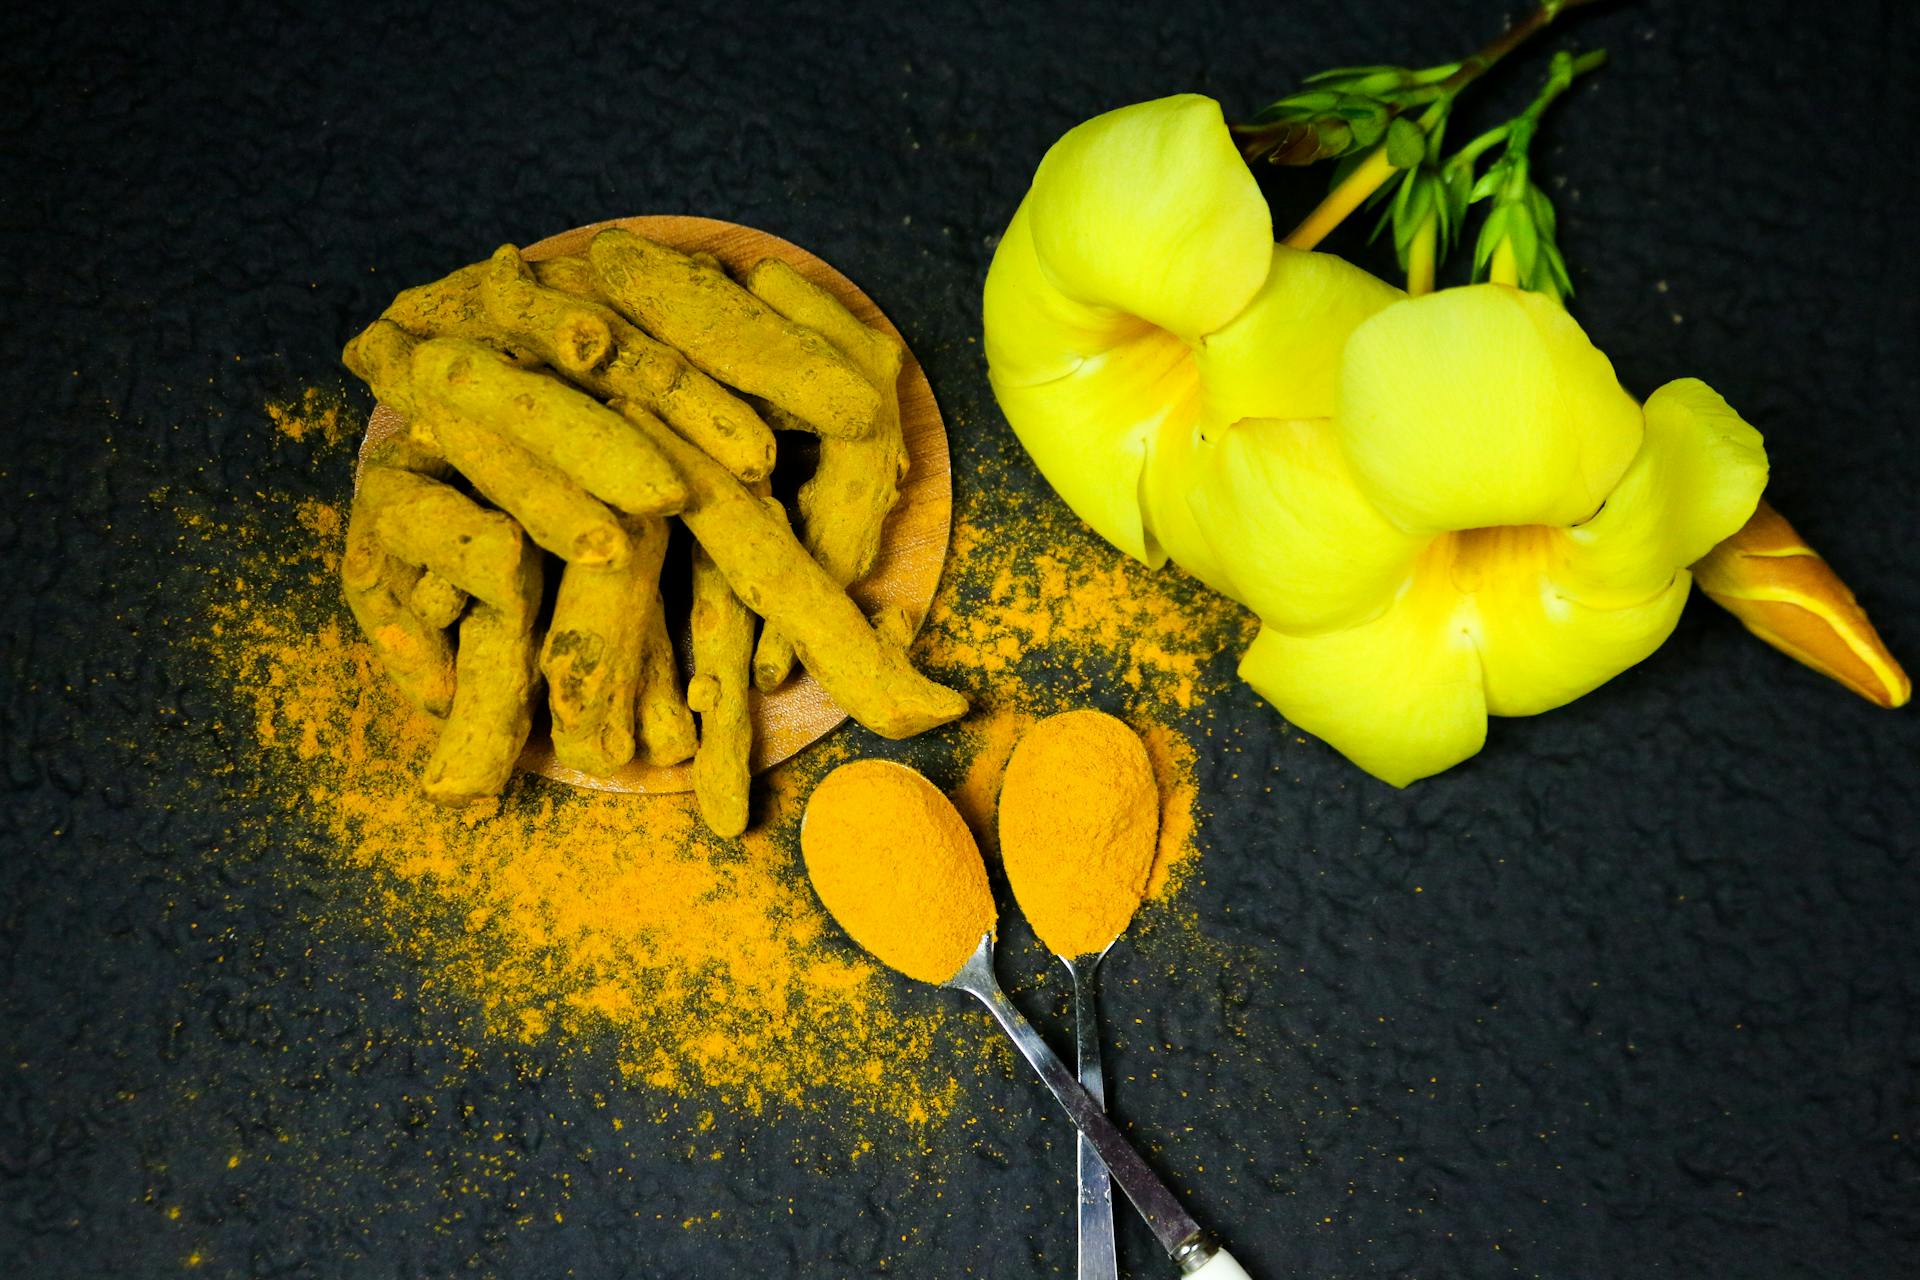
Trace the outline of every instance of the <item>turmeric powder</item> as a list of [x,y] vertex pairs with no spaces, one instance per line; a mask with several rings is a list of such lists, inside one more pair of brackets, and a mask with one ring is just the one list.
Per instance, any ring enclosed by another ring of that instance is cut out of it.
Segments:
[[856,942],[892,968],[921,981],[940,985],[953,978],[995,924],[995,910],[982,860],[969,829],[948,798],[917,771],[888,761],[869,758],[841,766],[823,780],[809,799],[801,830],[801,845],[809,876],[824,906]]
[[1017,902],[1038,936],[1055,954],[1071,959],[1100,954],[1123,932],[1141,903],[1155,859],[1159,820],[1159,795],[1144,743],[1124,722],[1102,712],[1076,709],[1037,722],[1013,750],[1001,788],[998,821],[1001,856]]
[[[313,578],[339,569],[347,468],[366,416],[357,408],[337,440],[295,415],[262,424],[281,470],[304,467],[337,492],[330,498],[245,491],[203,508],[172,499],[180,524],[177,552],[203,586],[190,605],[206,625],[179,631],[165,653],[181,680],[224,710],[225,733],[169,746],[177,752],[224,745],[221,763],[274,820],[242,828],[214,858],[242,857],[259,877],[289,853],[300,878],[295,917],[321,947],[342,931],[363,946],[371,936],[419,978],[418,998],[457,1051],[485,1056],[589,1050],[620,1082],[610,1106],[628,1120],[620,1141],[655,1149],[691,1117],[718,1110],[826,1125],[827,1146],[892,1135],[921,1147],[934,1127],[989,1101],[971,1081],[1004,1069],[1000,1046],[955,1042],[955,1005],[911,998],[876,962],[846,946],[818,906],[798,858],[800,804],[857,740],[841,733],[763,775],[759,823],[737,842],[706,833],[689,796],[619,796],[530,779],[509,793],[498,818],[479,824],[422,798],[416,776],[440,729],[377,673],[377,652]],[[1144,942],[1157,964],[1186,965],[1199,940],[1177,895],[1181,874],[1198,868],[1193,743],[1207,729],[1179,710],[1230,685],[1237,613],[1180,577],[1144,573],[1055,504],[1033,504],[1021,489],[968,484],[956,510],[957,553],[924,643],[929,661],[971,689],[981,710],[915,746],[931,777],[961,789],[983,846],[992,840],[1000,769],[1031,717],[1105,690],[1146,737],[1163,791],[1162,848],[1149,898],[1176,895]]]

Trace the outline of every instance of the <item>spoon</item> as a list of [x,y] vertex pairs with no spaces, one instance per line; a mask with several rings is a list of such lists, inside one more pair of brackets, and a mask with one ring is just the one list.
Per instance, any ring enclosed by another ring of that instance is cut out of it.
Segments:
[[[1083,1132],[1076,1142],[1078,1197],[1078,1280],[1118,1280],[1118,1268],[1114,1229],[1113,1197],[1109,1170]],[[1076,1067],[1079,1083],[1099,1107],[1105,1108],[1104,1074],[1100,1046],[1095,971],[1106,954],[1104,950],[1075,958],[1056,954],[1070,975],[1075,1014]]]
[[1204,1231],[1121,1134],[1093,1096],[1074,1077],[1001,990],[993,972],[993,935],[989,931],[960,970],[943,985],[972,995],[980,1000],[1030,1063],[1076,1125],[1083,1140],[1089,1144],[1184,1276],[1207,1280],[1250,1280],[1243,1268]]
[[[916,771],[888,761],[863,760],[840,766],[814,789],[801,823],[802,854],[817,894],[832,915],[860,945],[906,976],[967,992],[980,999],[1040,1075],[1184,1274],[1210,1280],[1247,1280],[1245,1271],[1203,1231],[998,987],[992,968],[994,911],[977,845],[949,799]],[[876,809],[887,814],[885,822],[874,822]],[[980,938],[968,956],[968,941]]]
[[[1024,735],[1009,759],[1000,795],[998,826],[1002,859],[1014,894],[1035,931],[1068,971],[1072,983],[1078,1079],[1104,1110],[1104,1075],[1101,1058],[1095,972],[1141,902],[1157,847],[1159,797],[1151,763],[1139,737],[1121,720],[1096,710],[1076,710],[1044,718]],[[1110,1173],[1084,1134],[1077,1141],[1078,1280],[1118,1280]]]

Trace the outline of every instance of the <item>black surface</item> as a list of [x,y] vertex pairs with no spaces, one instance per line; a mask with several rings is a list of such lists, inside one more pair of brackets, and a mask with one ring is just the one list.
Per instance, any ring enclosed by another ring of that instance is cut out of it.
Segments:
[[[340,493],[345,476],[275,449],[259,406],[337,377],[339,344],[394,291],[487,251],[606,215],[684,210],[761,226],[810,247],[866,287],[911,338],[949,414],[963,487],[986,458],[1004,483],[1037,484],[990,402],[976,338],[979,289],[994,242],[1045,146],[1072,123],[1118,103],[1194,88],[1244,113],[1323,65],[1438,58],[1479,43],[1503,5],[1315,3],[839,8],[363,7],[297,17],[292,6],[16,7],[0,18],[0,403],[5,405],[0,973],[0,1273],[25,1276],[1071,1275],[1070,1143],[1026,1080],[986,1081],[998,1157],[945,1165],[936,1200],[911,1151],[807,1165],[780,1134],[723,1114],[710,1162],[669,1143],[594,1161],[579,1151],[597,1082],[585,1063],[526,1050],[461,1067],[457,1103],[418,1117],[393,1104],[458,1056],[402,960],[375,947],[311,949],[298,922],[328,869],[288,880],[268,838],[234,839],[236,799],[190,785],[208,759],[243,749],[217,690],[178,682],[154,625],[178,579],[173,518],[147,494]],[[1496,726],[1482,758],[1401,794],[1373,782],[1236,691],[1202,744],[1207,882],[1189,900],[1207,933],[1261,963],[1134,975],[1160,1013],[1118,1054],[1123,1106],[1256,1275],[1881,1277],[1912,1273],[1920,1253],[1920,943],[1915,942],[1916,720],[1874,709],[1762,648],[1698,601],[1655,658],[1571,709]],[[1919,20],[1904,3],[1800,5],[1654,0],[1582,16],[1569,38],[1611,48],[1614,63],[1556,111],[1538,156],[1556,182],[1580,317],[1633,389],[1700,374],[1767,433],[1776,502],[1851,580],[1897,652],[1919,657],[1920,267],[1913,252]],[[518,1163],[493,1180],[461,1133],[505,1132]],[[1525,100],[1544,50],[1489,84],[1490,107]],[[1165,1274],[1131,1223],[1122,1242],[1134,1275]],[[724,1228],[693,1233],[680,1220],[722,1206]]]

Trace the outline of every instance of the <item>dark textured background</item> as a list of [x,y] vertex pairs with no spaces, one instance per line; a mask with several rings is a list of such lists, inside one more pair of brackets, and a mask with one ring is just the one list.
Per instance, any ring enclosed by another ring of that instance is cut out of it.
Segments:
[[[197,6],[114,14],[87,3],[15,7],[0,18],[0,357],[4,699],[0,703],[0,1049],[0,1272],[10,1276],[1070,1275],[1073,1255],[1064,1128],[1021,1077],[981,1082],[995,1142],[922,1179],[918,1152],[796,1160],[795,1136],[722,1115],[711,1161],[642,1133],[613,1159],[581,1150],[599,1082],[533,1048],[461,1067],[456,1094],[418,1112],[396,1102],[451,1071],[449,1041],[404,963],[369,942],[314,948],[297,923],[329,869],[288,877],[266,839],[234,840],[246,801],[194,786],[207,760],[244,751],[216,693],[170,675],[162,585],[179,586],[173,520],[147,494],[337,493],[344,480],[276,453],[259,406],[336,378],[340,342],[395,291],[490,249],[605,216],[682,210],[759,225],[813,249],[865,286],[910,337],[950,415],[963,485],[992,457],[1006,484],[1038,483],[1005,439],[972,338],[992,244],[1048,142],[1097,110],[1176,90],[1209,91],[1243,114],[1322,65],[1440,58],[1480,43],[1506,4],[1188,2],[1170,6],[899,4],[852,16],[836,5],[564,14],[558,6]],[[1920,1264],[1920,943],[1915,942],[1916,718],[1875,710],[1748,639],[1699,601],[1655,658],[1566,711],[1497,725],[1480,759],[1402,794],[1368,780],[1239,689],[1219,702],[1203,765],[1207,881],[1190,898],[1205,931],[1258,964],[1115,968],[1148,1022],[1116,1052],[1120,1107],[1256,1275],[1883,1277]],[[1615,62],[1556,110],[1538,156],[1557,188],[1580,317],[1633,389],[1702,374],[1768,435],[1776,501],[1856,586],[1896,651],[1920,658],[1915,210],[1920,22],[1908,4],[1649,0],[1585,15],[1567,31]],[[1543,63],[1537,51],[1488,83],[1486,116],[1524,100]],[[1165,1274],[1132,1222],[1122,1241],[1134,1274]],[[484,1157],[494,1132],[515,1156],[503,1177]]]

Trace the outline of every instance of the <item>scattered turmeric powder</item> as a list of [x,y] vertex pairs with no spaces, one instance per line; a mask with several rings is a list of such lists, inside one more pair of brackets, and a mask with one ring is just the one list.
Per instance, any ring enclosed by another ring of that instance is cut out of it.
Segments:
[[1002,785],[998,816],[1001,855],[1012,890],[1034,931],[1055,954],[1072,959],[1100,954],[1123,932],[1140,905],[1154,861],[1159,824],[1159,794],[1143,742],[1123,722],[1101,711],[1077,710],[1045,718],[1031,729],[1012,752]]
[[800,837],[808,873],[823,904],[851,937],[887,965],[920,981],[941,985],[953,977],[995,924],[995,910],[980,854],[966,825],[947,797],[917,771],[889,761],[869,758],[841,766],[820,783],[808,802]]
[[[974,1062],[1000,1062],[998,1045],[952,1036],[949,1007],[915,997],[829,925],[799,864],[800,803],[859,740],[843,730],[766,775],[759,824],[739,840],[721,840],[702,828],[689,795],[641,797],[588,792],[523,775],[508,789],[499,816],[479,824],[422,798],[416,777],[439,732],[435,720],[406,706],[331,589],[346,508],[346,464],[365,424],[360,410],[326,455],[319,426],[276,418],[286,453],[337,487],[338,499],[223,496],[221,507],[180,508],[182,558],[205,569],[206,595],[193,600],[188,679],[236,706],[257,750],[239,753],[224,783],[253,793],[272,818],[256,838],[310,866],[328,863],[355,873],[300,881],[322,894],[301,910],[316,930],[371,932],[417,968],[436,1022],[475,1060],[521,1051],[593,1055],[592,1075],[613,1074],[664,1125],[710,1109],[820,1115],[850,1150],[881,1130],[920,1130],[964,1109]],[[1041,715],[1098,698],[1141,732],[1160,787],[1163,818],[1148,900],[1174,894],[1197,859],[1194,735],[1204,733],[1207,695],[1232,686],[1231,642],[1240,619],[1175,574],[1150,575],[1129,564],[1053,502],[963,477],[957,495],[954,559],[916,653],[976,695],[974,714],[898,749],[954,794],[984,847],[992,848],[1001,769],[1023,730]],[[1159,932],[1160,945],[1186,949],[1202,940],[1187,928]]]

